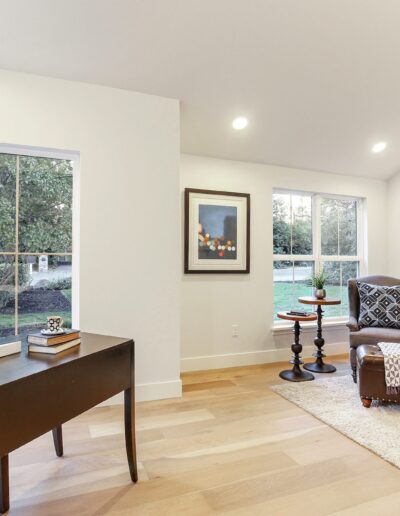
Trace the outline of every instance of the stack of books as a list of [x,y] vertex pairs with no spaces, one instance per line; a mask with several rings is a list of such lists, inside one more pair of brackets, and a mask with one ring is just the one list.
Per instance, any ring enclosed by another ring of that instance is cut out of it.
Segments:
[[71,329],[66,329],[63,334],[55,335],[45,335],[39,332],[40,333],[29,334],[27,338],[29,352],[53,354],[56,354],[76,346],[81,342],[79,330]]

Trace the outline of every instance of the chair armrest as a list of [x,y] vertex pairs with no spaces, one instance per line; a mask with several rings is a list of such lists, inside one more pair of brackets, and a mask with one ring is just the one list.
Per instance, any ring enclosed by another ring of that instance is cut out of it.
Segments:
[[359,331],[360,329],[357,319],[353,316],[349,316],[349,320],[347,324],[346,322],[346,326],[351,330],[349,331]]

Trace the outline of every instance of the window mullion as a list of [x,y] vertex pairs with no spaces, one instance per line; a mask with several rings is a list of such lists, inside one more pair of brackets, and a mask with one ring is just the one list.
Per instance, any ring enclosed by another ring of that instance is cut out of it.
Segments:
[[327,261],[334,261],[345,262],[352,261],[356,262],[361,260],[361,256],[344,255],[338,256],[340,255],[322,255],[320,260]]
[[359,274],[364,275],[367,273],[366,268],[366,261],[364,241],[365,241],[364,229],[363,225],[364,207],[365,201],[359,200],[357,203],[357,209],[356,213],[357,219],[357,255],[363,258],[358,259],[360,260],[359,269]]
[[15,290],[15,294],[14,301],[15,305],[14,309],[15,319],[15,326],[14,331],[15,335],[18,335],[19,321],[18,307],[19,295],[19,253],[18,255],[19,247],[19,186],[20,164],[20,157],[18,154],[16,157],[16,192],[15,229],[15,253],[14,257],[15,263],[15,282],[14,286]]
[[294,253],[293,252],[293,211],[292,198],[292,194],[290,194],[290,254]]
[[340,245],[340,214],[338,205],[339,205],[338,201],[336,201],[337,219],[337,226],[338,244],[338,256],[342,255],[341,254]]
[[313,261],[314,259],[314,255],[292,255],[294,254],[282,255],[276,254],[272,256],[274,261],[280,260],[283,261]]
[[312,221],[313,243],[313,252],[315,267],[316,272],[320,270],[321,266],[321,259],[320,261],[321,253],[321,235],[320,212],[320,196],[317,194],[313,196],[312,203]]

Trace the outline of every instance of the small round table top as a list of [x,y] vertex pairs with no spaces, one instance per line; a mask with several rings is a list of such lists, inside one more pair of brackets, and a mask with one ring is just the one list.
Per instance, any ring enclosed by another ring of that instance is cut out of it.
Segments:
[[329,298],[319,299],[313,296],[303,296],[298,298],[298,301],[303,304],[318,305],[337,305],[341,304],[341,299]]
[[317,315],[313,313],[308,314],[310,315],[305,316],[295,315],[291,315],[286,312],[277,312],[277,317],[281,319],[293,321],[313,321],[317,319]]

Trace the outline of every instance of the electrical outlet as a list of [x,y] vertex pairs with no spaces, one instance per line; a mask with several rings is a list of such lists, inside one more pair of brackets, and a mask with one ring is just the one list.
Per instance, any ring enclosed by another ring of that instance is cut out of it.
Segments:
[[239,335],[239,325],[235,324],[233,325],[232,326],[232,337],[238,337]]

